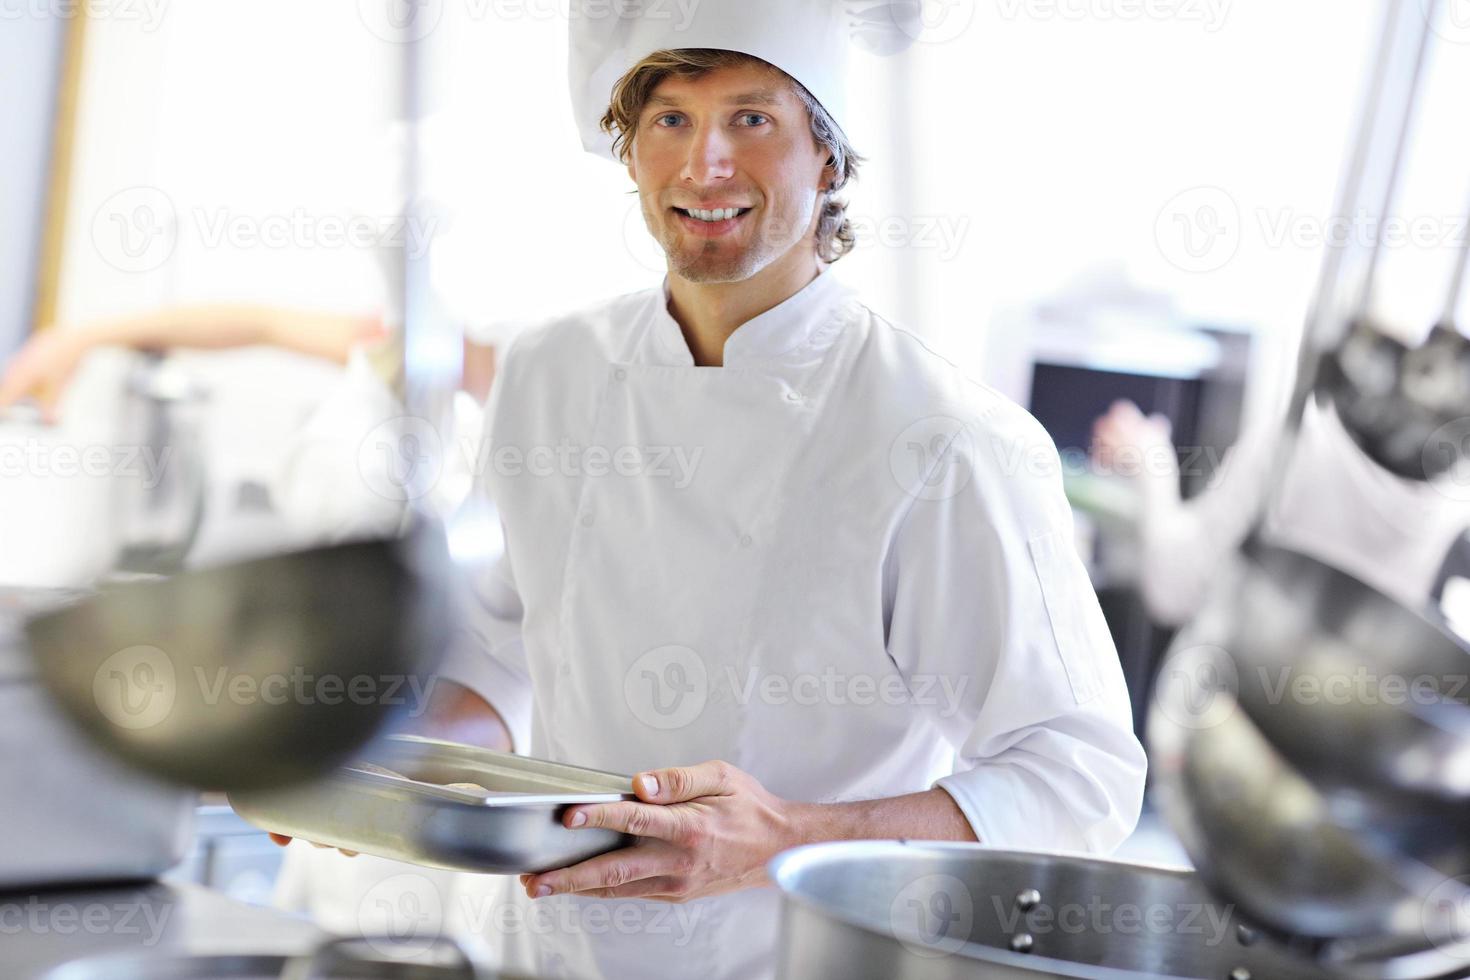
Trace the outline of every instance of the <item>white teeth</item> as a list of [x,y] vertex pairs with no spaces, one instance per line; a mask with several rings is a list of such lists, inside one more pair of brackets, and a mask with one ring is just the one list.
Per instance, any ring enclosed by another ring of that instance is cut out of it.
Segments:
[[734,218],[740,211],[736,208],[708,210],[689,209],[688,213],[693,217],[706,222],[715,222]]

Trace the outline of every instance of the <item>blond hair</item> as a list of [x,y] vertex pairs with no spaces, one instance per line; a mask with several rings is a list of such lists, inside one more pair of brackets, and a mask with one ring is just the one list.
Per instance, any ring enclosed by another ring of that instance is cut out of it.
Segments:
[[813,137],[828,153],[827,163],[836,175],[822,202],[816,237],[818,254],[823,261],[834,262],[852,250],[857,239],[851,222],[846,217],[847,204],[835,196],[856,174],[862,159],[853,149],[831,115],[800,82],[761,59],[736,51],[704,48],[664,49],[644,57],[614,85],[610,104],[600,123],[602,130],[614,137],[613,149],[618,158],[627,164],[643,110],[656,87],[670,76],[697,78],[719,68],[751,63],[764,66],[788,81],[808,112]]

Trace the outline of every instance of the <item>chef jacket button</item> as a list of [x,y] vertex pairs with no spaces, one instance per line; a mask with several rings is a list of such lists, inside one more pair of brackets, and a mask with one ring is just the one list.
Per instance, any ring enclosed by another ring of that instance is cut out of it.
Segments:
[[614,377],[619,381],[624,381],[627,377],[627,370],[620,368],[614,372]]
[[794,403],[802,401],[803,396],[799,392],[793,391],[789,391],[786,395],[787,400]]
[[753,544],[753,538],[748,534],[743,534],[740,539],[740,546],[748,548]]
[[581,524],[585,527],[589,527],[593,526],[595,519],[594,515],[591,513],[585,513],[581,518]]

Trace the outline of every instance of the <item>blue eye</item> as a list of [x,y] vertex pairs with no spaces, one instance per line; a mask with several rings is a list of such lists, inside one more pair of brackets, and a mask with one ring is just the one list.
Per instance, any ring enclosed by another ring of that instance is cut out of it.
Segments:
[[656,125],[663,125],[665,120],[672,119],[676,121],[673,125],[677,125],[677,121],[683,117],[676,113],[665,113],[655,117],[654,121]]
[[[739,117],[743,124],[751,126],[758,126],[767,121],[767,117],[759,113],[744,113]],[[757,122],[748,122],[753,119]]]

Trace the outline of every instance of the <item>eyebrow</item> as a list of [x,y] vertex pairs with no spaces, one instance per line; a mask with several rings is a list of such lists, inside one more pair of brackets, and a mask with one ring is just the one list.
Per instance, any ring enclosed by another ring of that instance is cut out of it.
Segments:
[[[734,95],[725,99],[726,104],[753,104],[769,106],[775,106],[780,105],[782,101],[778,93],[769,89],[761,89]],[[655,94],[648,97],[647,104],[675,107],[681,104],[679,99]]]

